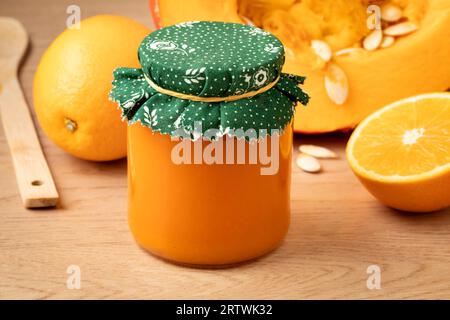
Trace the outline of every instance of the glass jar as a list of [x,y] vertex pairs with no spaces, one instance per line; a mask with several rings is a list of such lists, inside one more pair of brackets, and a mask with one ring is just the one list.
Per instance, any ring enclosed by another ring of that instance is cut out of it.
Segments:
[[137,242],[148,251],[167,260],[190,265],[228,265],[255,258],[275,249],[283,240],[289,226],[291,161],[293,132],[292,123],[296,102],[307,103],[308,97],[298,86],[304,82],[302,77],[283,74],[284,50],[279,40],[265,31],[251,26],[216,22],[187,22],[155,31],[142,41],[138,54],[142,69],[117,68],[110,97],[119,104],[124,118],[129,122],[128,141],[129,226]]

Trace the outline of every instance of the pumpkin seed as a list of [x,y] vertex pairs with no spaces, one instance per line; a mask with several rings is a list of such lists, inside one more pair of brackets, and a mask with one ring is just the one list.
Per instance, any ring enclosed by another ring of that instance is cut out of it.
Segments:
[[413,23],[409,22],[403,22],[388,27],[384,30],[384,34],[390,36],[402,36],[408,34],[417,30],[418,26]]
[[287,47],[285,47],[285,51],[286,55],[290,57],[290,58],[294,58],[295,57],[295,53],[294,52],[291,48]]
[[309,155],[304,154],[301,154],[297,157],[296,162],[297,166],[302,170],[309,173],[316,173],[320,172],[322,168],[320,162],[315,158]]
[[363,41],[363,47],[368,51],[372,51],[378,48],[380,45],[382,41],[383,37],[383,32],[380,30],[373,30]]
[[240,16],[241,18],[245,23],[246,24],[251,26],[255,26],[255,25],[252,20],[245,16],[242,15]]
[[330,159],[334,159],[337,158],[337,154],[331,150],[327,148],[314,145],[300,145],[299,147],[299,151],[304,154],[312,156],[316,158]]
[[336,57],[338,56],[347,55],[358,52],[359,53],[367,53],[362,48],[358,48],[356,47],[354,48],[348,48],[342,49],[334,53],[335,58]]
[[395,22],[401,19],[403,15],[403,13],[401,8],[395,5],[391,4],[386,4],[381,7],[381,19],[388,22]]
[[326,69],[326,73],[324,79],[325,88],[328,96],[333,102],[339,105],[343,104],[347,100],[349,88],[348,81],[347,77],[343,69],[334,63],[330,63]]
[[380,30],[381,28],[381,24],[380,17],[375,12],[368,17],[366,21],[366,25],[369,30]]
[[382,38],[384,39],[383,40],[380,46],[381,48],[385,48],[389,47],[394,43],[395,39],[395,38],[390,36],[386,36]]
[[311,43],[311,48],[313,49],[317,56],[319,56],[323,61],[327,62],[331,60],[332,54],[331,48],[329,46],[326,42],[319,40],[312,40]]

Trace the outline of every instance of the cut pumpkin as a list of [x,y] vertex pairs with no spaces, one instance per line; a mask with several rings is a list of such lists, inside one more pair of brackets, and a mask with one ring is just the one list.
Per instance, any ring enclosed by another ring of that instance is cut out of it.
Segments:
[[[313,133],[321,133],[353,128],[368,115],[385,105],[403,98],[421,93],[436,91],[444,91],[450,87],[450,5],[450,0],[341,0],[263,1],[270,4],[265,7],[255,7],[250,0],[225,0],[221,1],[201,0],[149,0],[156,27],[166,26],[185,21],[198,20],[205,20],[252,23],[274,33],[286,46],[286,62],[284,71],[308,76],[304,87],[312,98],[307,108],[298,107],[294,126],[296,132]],[[378,49],[369,51],[360,48],[364,38],[372,31],[367,28],[367,6],[373,3],[379,5],[394,5],[402,9],[403,16],[399,22],[407,21],[418,26],[418,30],[397,38],[394,43],[388,36],[389,47],[385,48],[380,44]],[[334,102],[326,88],[324,78],[329,68],[327,63],[332,63],[342,69],[346,76],[349,88],[342,104],[340,99]],[[328,44],[334,54],[331,62],[324,61],[315,53],[311,46],[312,40],[320,40]],[[336,56],[338,51],[347,53]]]

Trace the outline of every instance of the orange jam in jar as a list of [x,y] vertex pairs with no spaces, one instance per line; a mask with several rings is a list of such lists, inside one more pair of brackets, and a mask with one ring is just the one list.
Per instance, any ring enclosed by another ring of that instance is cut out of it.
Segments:
[[290,187],[292,144],[292,121],[296,102],[308,103],[308,96],[299,88],[304,78],[280,73],[284,60],[284,51],[280,42],[272,35],[258,28],[236,24],[213,22],[188,22],[159,30],[146,37],[138,50],[142,69],[119,68],[115,72],[111,98],[119,104],[125,118],[129,121],[128,144],[129,225],[137,242],[148,251],[170,261],[192,265],[222,265],[233,264],[261,256],[277,247],[282,241],[288,229],[290,213]]
[[[279,159],[278,172],[272,175],[261,175],[261,168],[271,168],[260,163],[250,164],[175,164],[171,159],[171,154],[178,142],[171,141],[170,137],[159,134],[139,125],[132,125],[128,131],[129,205],[129,225],[136,239],[140,245],[155,254],[170,260],[191,264],[229,264],[254,258],[263,255],[278,246],[283,239],[288,229],[290,212],[290,187],[292,140],[292,126],[288,126],[279,139],[279,146],[276,151]],[[226,143],[233,148],[233,158],[237,163],[238,140],[234,138],[221,138],[216,142],[223,145],[227,152]],[[205,141],[188,142],[192,151],[196,144],[200,144],[203,152],[213,142]],[[249,154],[249,143],[244,141],[247,161]],[[267,150],[271,148],[271,139],[267,137]]]

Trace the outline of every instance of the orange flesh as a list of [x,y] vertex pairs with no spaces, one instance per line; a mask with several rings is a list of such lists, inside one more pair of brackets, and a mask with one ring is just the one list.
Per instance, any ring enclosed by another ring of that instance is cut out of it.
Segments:
[[[290,216],[290,183],[292,144],[292,126],[288,126],[280,137],[279,148],[279,169],[276,175],[260,175],[260,169],[265,165],[257,164],[209,164],[173,164],[171,157],[172,148],[179,142],[169,140],[169,136],[156,133],[138,123],[128,127],[129,224],[135,238],[141,246],[154,254],[169,260],[185,264],[216,265],[235,263],[258,257],[276,248],[284,238],[288,228]],[[203,149],[211,142],[202,141]],[[248,155],[248,143],[245,141],[246,155]],[[268,146],[269,151],[271,142],[269,137]],[[235,143],[235,157],[237,152]]]
[[[392,175],[409,176],[427,172],[450,162],[450,106],[447,99],[425,99],[412,102],[399,108],[392,108],[383,113],[381,117],[375,118],[360,133],[359,139],[355,143],[353,150],[354,156],[358,161],[359,165],[367,169],[386,176]],[[404,112],[407,107],[409,112]]]

